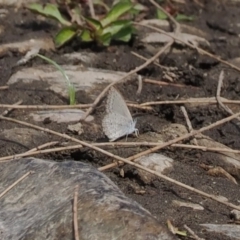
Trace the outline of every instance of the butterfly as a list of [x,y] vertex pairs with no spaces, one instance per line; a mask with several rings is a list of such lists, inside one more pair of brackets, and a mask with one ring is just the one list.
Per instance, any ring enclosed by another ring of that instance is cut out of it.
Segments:
[[106,114],[103,119],[102,124],[103,130],[105,134],[109,139],[111,142],[123,136],[131,134],[134,132],[137,137],[138,133],[138,129],[135,128],[136,122],[132,117],[127,105],[122,96],[113,86],[109,91],[109,93],[107,99],[106,110]]

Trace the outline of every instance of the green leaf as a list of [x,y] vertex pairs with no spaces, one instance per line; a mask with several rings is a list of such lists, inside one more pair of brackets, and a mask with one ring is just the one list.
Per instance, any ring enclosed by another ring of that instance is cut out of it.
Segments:
[[133,9],[138,11],[142,11],[146,10],[146,7],[143,5],[139,3],[138,3],[134,5],[133,8]]
[[114,35],[116,34],[122,29],[127,27],[131,25],[131,21],[129,20],[118,20],[112,23],[107,27],[103,30],[103,34],[108,33],[108,32],[112,34],[110,35]]
[[189,16],[182,14],[176,14],[178,15],[174,18],[178,21],[193,21],[194,19],[194,17],[193,16]]
[[76,29],[75,29],[71,27],[64,27],[66,28],[62,28],[57,34],[54,39],[55,43],[55,44],[57,48],[60,47],[69,41],[74,38],[77,32]]
[[104,46],[109,46],[112,39],[112,37],[111,33],[107,33],[102,35],[101,35],[98,40],[98,42]]
[[70,24],[72,23],[63,18],[57,6],[58,5],[50,4],[44,4],[32,3],[27,5],[27,8],[32,11],[42,15],[46,17],[50,17],[57,20],[62,24],[68,26],[72,25]]
[[75,89],[73,85],[70,81],[68,76],[62,67],[59,65],[54,61],[49,58],[46,57],[40,54],[36,54],[36,56],[37,56],[51,64],[55,66],[62,74],[68,86],[69,99],[70,105],[71,105],[75,104],[76,100],[75,97],[76,93]]
[[129,42],[132,36],[134,30],[133,29],[130,25],[129,27],[124,28],[119,31],[118,33],[113,36],[114,39],[119,41],[128,42]]
[[166,14],[162,11],[158,9],[157,10],[157,18],[161,20],[166,20],[168,18]]
[[109,11],[109,7],[106,5],[108,4],[106,4],[101,0],[93,0],[93,4],[95,5],[99,5],[103,7],[103,9],[104,7],[106,11]]
[[87,24],[90,28],[90,30],[93,30],[95,32],[102,30],[102,27],[101,22],[98,21],[98,20],[91,18],[85,18],[85,20]]
[[81,40],[84,42],[89,42],[93,41],[93,39],[89,30],[83,30],[80,36]]
[[130,11],[133,7],[132,3],[128,2],[119,2],[111,8],[111,9],[107,14],[101,21],[102,26],[105,27],[107,26],[118,19],[123,15]]

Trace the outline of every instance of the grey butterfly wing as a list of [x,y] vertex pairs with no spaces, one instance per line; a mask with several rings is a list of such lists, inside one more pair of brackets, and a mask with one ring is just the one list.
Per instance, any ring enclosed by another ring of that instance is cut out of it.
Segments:
[[130,118],[130,120],[127,118],[117,113],[113,112],[111,113],[107,113],[103,119],[102,124],[103,130],[106,135],[109,139],[110,141],[114,141],[119,138],[126,135],[133,133],[135,130],[135,122],[133,122]]
[[107,113],[111,113],[113,112],[123,116],[128,119],[130,120],[131,119],[132,121],[132,117],[130,112],[124,99],[120,93],[113,87],[109,90],[109,93],[107,101],[107,109],[106,107]]

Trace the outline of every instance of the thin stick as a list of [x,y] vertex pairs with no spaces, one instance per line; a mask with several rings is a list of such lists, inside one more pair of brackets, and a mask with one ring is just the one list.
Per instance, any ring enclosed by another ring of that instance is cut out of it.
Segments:
[[[189,133],[177,138],[150,149],[142,152],[131,157],[126,159],[120,157],[93,145],[79,140],[71,137],[65,134],[61,134],[51,130],[47,129],[49,133],[50,132],[59,136],[61,136],[69,140],[72,140],[81,144],[84,146],[88,147],[104,154],[108,156],[116,159],[120,161],[120,163],[123,162],[153,174],[167,181],[196,193],[209,198],[230,207],[235,209],[240,210],[240,206],[235,205],[231,203],[223,201],[220,197],[215,196],[196,189],[168,177],[162,174],[152,170],[133,162],[133,160],[140,157],[156,151],[162,148],[170,145],[179,141],[181,141],[188,138],[201,133],[219,125],[223,124],[232,120],[240,115],[240,113],[237,113],[233,115],[216,122],[215,123],[208,126],[204,127],[199,130],[196,131],[196,130],[191,133]],[[19,123],[25,125],[29,126],[30,125],[35,128],[38,129],[45,130],[41,128],[40,127],[10,118],[5,118],[7,117],[0,116],[0,119]]]
[[[135,52],[131,51],[131,55],[132,54],[137,57],[143,60],[148,61],[148,58],[146,58]],[[153,62],[153,64],[161,68],[169,70],[168,69],[168,67],[166,67],[156,62]]]
[[201,48],[198,47],[194,45],[184,41],[177,37],[173,36],[169,34],[165,31],[155,27],[149,25],[143,24],[136,22],[133,23],[136,25],[137,25],[145,27],[164,34],[167,36],[171,37],[171,38],[180,42],[183,43],[191,48],[199,50],[198,51],[198,52],[206,55],[228,66],[240,72],[240,68],[226,61],[221,59],[221,58],[206,51]]
[[[6,161],[19,159],[20,157],[24,157],[33,156],[39,154],[44,154],[53,152],[57,152],[71,150],[78,149],[82,148],[82,145],[77,144],[79,145],[75,145],[63,147],[54,148],[43,150],[39,150],[17,154],[0,158],[0,162],[4,162]],[[120,147],[118,146],[124,147],[145,146],[158,146],[162,144],[163,143],[155,142],[150,143],[144,142],[107,142],[105,143],[95,143],[91,144],[94,146],[101,147]],[[170,147],[184,148],[189,149],[195,149],[205,151],[209,151],[221,153],[226,153],[224,152],[230,153],[234,153],[239,154],[240,150],[235,150],[228,148],[210,148],[203,146],[199,146],[183,144],[172,144]],[[100,169],[106,167],[100,167],[99,170],[102,171],[106,169]]]
[[9,191],[14,187],[20,182],[26,178],[28,176],[33,173],[35,172],[33,171],[29,171],[29,172],[25,174],[11,185],[0,194],[0,199],[2,197]]
[[85,109],[83,108],[88,108],[92,105],[90,104],[85,104],[67,105],[20,105],[12,104],[14,105],[8,104],[0,104],[0,108],[4,108],[21,109],[35,109],[39,110],[46,109],[65,109],[80,108]]
[[9,88],[8,86],[0,86],[0,90],[5,90]]
[[[9,109],[5,110],[2,114],[2,116],[6,116],[7,115],[12,111],[13,111],[13,108],[10,107]],[[19,101],[14,104],[15,105],[19,105],[23,102],[21,100]]]
[[192,229],[190,229],[185,223],[184,227],[192,236],[195,240],[206,240],[202,238],[201,238],[196,235]]
[[187,88],[194,89],[199,89],[199,87],[190,86],[182,85],[184,84],[171,83],[158,80],[146,79],[146,77],[143,81],[143,82],[148,83],[154,84],[162,86],[170,86],[184,88],[189,87]]
[[142,91],[143,83],[142,76],[140,75],[138,75],[138,89],[136,94],[139,95],[140,95]]
[[141,65],[136,68],[132,70],[123,77],[118,80],[117,81],[110,84],[105,88],[95,100],[91,107],[88,109],[83,119],[84,120],[86,119],[96,106],[99,102],[105,95],[111,87],[127,79],[127,78],[141,70],[153,62],[164,52],[173,44],[173,41],[170,41],[169,43],[165,45],[162,49],[158,51],[156,55],[155,55],[147,61]]
[[[180,108],[185,118],[189,131],[190,132],[194,131],[193,130],[191,122],[189,118],[186,110],[184,106],[181,106]],[[198,143],[195,137],[193,140],[196,146],[197,144],[198,146]]]
[[78,202],[78,184],[77,186],[76,184],[74,193],[73,206],[73,218],[74,228],[74,232],[75,240],[79,240],[79,236],[78,223],[78,210],[77,206]]
[[152,111],[153,109],[153,107],[149,106],[142,106],[138,104],[127,103],[127,106],[130,107],[136,108],[139,109],[148,110]]
[[59,143],[58,141],[52,141],[54,142],[49,142],[41,145],[37,147],[33,148],[28,151],[27,152],[27,153],[31,153],[42,149],[48,147],[53,146]]
[[[218,103],[215,97],[210,97],[212,98],[193,98],[180,100],[160,101],[146,102],[139,105],[142,106],[147,106],[156,105],[173,104],[188,104],[192,103],[197,104],[214,104]],[[221,97],[221,101],[224,103],[229,104],[240,104],[240,101],[238,100],[229,100]]]
[[[224,105],[221,99],[220,92],[221,94],[221,89],[224,77],[224,71],[222,70],[219,76],[218,84],[217,89],[216,98],[218,103],[225,111],[231,115],[234,114],[231,109],[227,106]],[[240,118],[236,118],[239,120],[240,122]]]
[[149,0],[149,2],[150,2],[157,8],[161,11],[165,13],[169,19],[175,26],[174,32],[177,34],[181,32],[180,24],[176,21],[174,17],[170,14],[163,8],[157,3],[153,0]]
[[[208,130],[223,124],[232,120],[240,115],[240,113],[237,113],[233,115],[218,121],[208,126],[202,128],[198,130],[195,130],[191,132],[169,141],[161,144],[152,148],[135,155],[126,159],[129,161],[132,161],[138,158],[159,150],[166,147],[178,142],[182,141]],[[119,162],[117,163],[113,163],[101,168],[98,169],[102,171],[108,169],[122,164],[123,163]]]
[[96,18],[95,11],[93,4],[93,1],[91,0],[86,1],[88,2],[90,13],[92,18]]

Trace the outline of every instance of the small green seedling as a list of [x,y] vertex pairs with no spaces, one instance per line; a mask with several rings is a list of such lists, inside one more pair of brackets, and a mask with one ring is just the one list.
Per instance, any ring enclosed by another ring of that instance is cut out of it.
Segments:
[[[75,37],[80,39],[81,41],[86,42],[94,41],[101,45],[105,46],[109,46],[112,40],[127,42],[130,40],[135,31],[132,22],[131,17],[135,14],[139,13],[143,8],[143,6],[139,4],[134,5],[130,0],[120,0],[110,8],[108,8],[107,12],[103,18],[97,19],[86,16],[83,15],[81,9],[79,5],[75,5],[70,9],[64,9],[71,15],[67,18],[61,12],[59,3],[53,4],[48,3],[46,4],[32,3],[26,6],[27,8],[36,13],[44,16],[48,18],[52,18],[58,21],[62,26],[59,32],[55,37],[55,43],[56,47],[60,47]],[[100,5],[101,1],[99,0],[95,2]],[[123,16],[125,17],[123,20]]]
[[[178,13],[175,17],[176,20],[179,21],[193,21],[194,19],[194,17],[192,16],[186,16],[188,15]],[[157,18],[161,20],[165,20],[168,19],[167,15],[162,11],[158,9],[157,10]]]
[[40,54],[35,55],[37,56],[51,64],[55,66],[62,74],[68,86],[69,100],[70,105],[75,105],[76,103],[76,93],[75,89],[73,85],[70,81],[68,76],[65,72],[63,68],[60,66],[54,61]]

